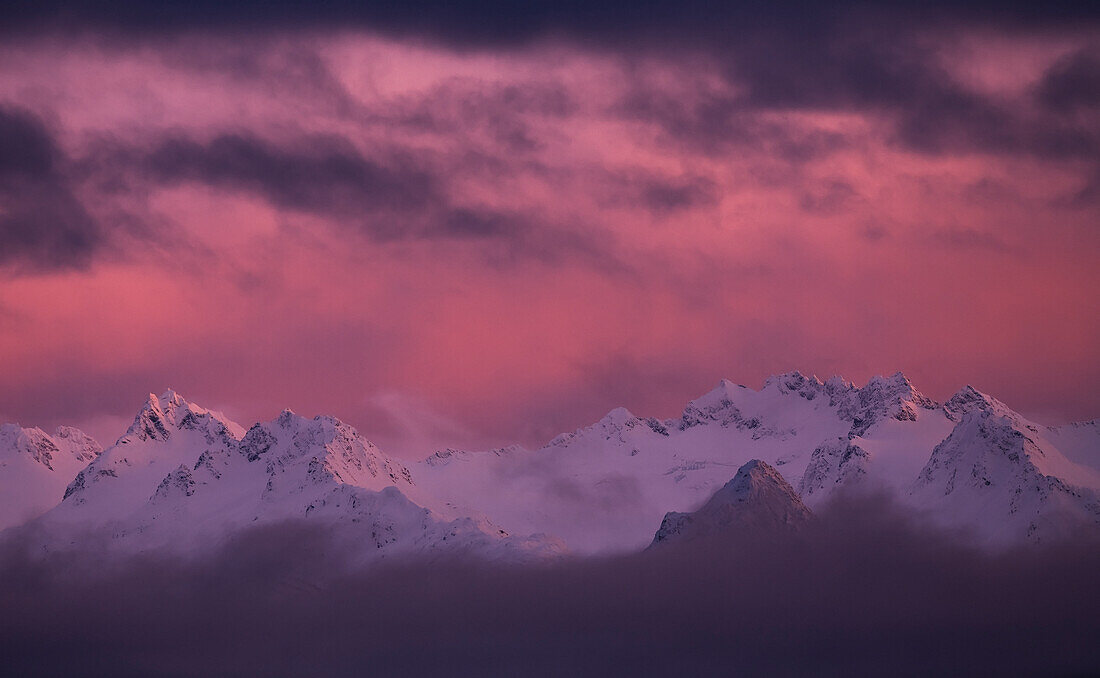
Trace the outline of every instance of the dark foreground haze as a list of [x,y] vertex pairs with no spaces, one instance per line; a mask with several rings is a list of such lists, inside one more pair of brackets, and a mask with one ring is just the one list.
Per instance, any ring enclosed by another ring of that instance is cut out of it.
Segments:
[[0,661],[11,675],[137,676],[363,675],[1087,675],[1100,669],[1096,602],[1100,599],[1100,549],[1095,539],[986,555],[916,529],[877,500],[830,506],[803,534],[785,537],[740,535],[722,541],[651,550],[639,555],[523,567],[454,562],[399,563],[358,572],[342,553],[339,536],[302,523],[248,531],[207,560],[186,563],[146,557],[112,565],[94,555],[28,559],[22,542],[7,541],[0,576]]

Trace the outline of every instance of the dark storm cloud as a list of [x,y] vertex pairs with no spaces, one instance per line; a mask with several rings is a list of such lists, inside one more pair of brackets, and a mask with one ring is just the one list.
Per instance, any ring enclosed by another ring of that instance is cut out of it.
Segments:
[[750,29],[769,28],[807,32],[848,13],[861,12],[881,20],[892,17],[909,22],[967,21],[1009,26],[1075,25],[1083,20],[1094,20],[1100,12],[1093,3],[1077,0],[1055,0],[1046,3],[942,0],[935,2],[900,0],[885,3],[856,0],[838,3],[745,1],[716,4],[702,0],[642,0],[638,2],[586,2],[582,0],[534,0],[520,4],[503,0],[416,0],[402,4],[376,1],[332,0],[322,3],[294,0],[276,3],[204,0],[182,4],[166,0],[132,3],[115,0],[46,0],[34,3],[6,3],[3,9],[5,24],[14,29],[90,27],[134,32],[206,29],[246,30],[362,27],[400,35],[422,35],[460,45],[508,44],[551,34],[621,43],[643,39],[668,42],[706,40],[721,41]]
[[132,190],[189,183],[201,184],[231,193],[247,193],[259,196],[274,207],[315,215],[358,230],[378,241],[414,238],[476,238],[517,239],[533,228],[529,217],[476,206],[468,207],[455,204],[447,196],[445,179],[430,161],[396,150],[372,159],[342,137],[314,135],[273,142],[249,133],[222,134],[204,142],[178,135],[166,137],[146,147],[101,146],[81,164],[88,178],[114,185],[126,185]]
[[316,217],[336,232],[354,232],[379,243],[422,241],[477,242],[482,246],[479,255],[491,265],[505,267],[532,260],[556,263],[567,259],[592,265],[608,272],[622,272],[622,262],[608,254],[611,236],[595,225],[555,223],[527,209],[508,208],[455,199],[452,194],[453,177],[474,172],[497,178],[513,175],[518,169],[505,158],[485,158],[461,143],[457,152],[437,154],[416,153],[397,146],[368,156],[344,137],[332,135],[300,135],[274,141],[246,132],[220,134],[205,141],[173,133],[140,145],[101,140],[78,164],[82,179],[109,192],[143,195],[160,188],[185,184],[201,184],[229,194],[251,194],[279,209]]
[[405,3],[336,1],[317,3],[294,0],[278,3],[201,1],[184,5],[166,0],[138,3],[105,0],[90,2],[58,0],[5,7],[3,25],[24,34],[35,29],[99,30],[130,40],[161,32],[222,31],[230,33],[361,28],[401,37],[422,37],[456,47],[488,48],[515,47],[543,38],[563,39],[598,49],[652,53],[666,48],[716,54],[750,90],[750,98],[759,105],[796,106],[872,103],[904,105],[950,89],[927,64],[927,41],[913,39],[918,31],[984,25],[1005,30],[1034,30],[1046,27],[1079,28],[1100,22],[1100,9],[1090,2],[921,2],[906,0],[884,3],[855,0],[835,3],[746,1],[714,4],[705,0],[621,2],[538,0],[523,3],[431,0]]
[[759,111],[750,109],[741,99],[727,94],[704,92],[690,98],[674,95],[638,83],[617,105],[614,112],[627,118],[653,123],[659,126],[672,142],[686,146],[693,151],[711,155],[724,155],[733,150],[765,153],[792,163],[799,163],[823,157],[845,147],[846,141],[842,135],[826,131],[801,129],[796,125],[769,119]]
[[670,179],[651,179],[644,182],[641,191],[641,203],[650,210],[658,212],[669,212],[689,209],[702,206],[712,206],[718,203],[718,190],[714,182],[702,177],[687,176]]
[[439,189],[434,178],[408,161],[398,158],[390,162],[379,162],[365,157],[348,142],[337,137],[312,137],[287,145],[277,145],[248,134],[228,134],[203,143],[185,138],[170,138],[160,142],[139,163],[155,180],[166,183],[193,181],[217,187],[258,193],[275,206],[305,211],[349,215],[354,213],[417,209],[437,201]]
[[1089,49],[1081,50],[1065,57],[1052,66],[1046,73],[1036,92],[1039,101],[1050,108],[1060,112],[1071,112],[1080,109],[1095,109],[1100,106],[1100,45]]
[[697,209],[712,208],[719,204],[722,194],[722,188],[712,179],[696,174],[674,174],[605,168],[590,169],[584,185],[602,207],[614,208],[642,209],[660,218]]
[[561,84],[553,83],[528,83],[501,85],[473,79],[452,78],[413,98],[393,103],[394,110],[379,115],[384,119],[417,129],[442,134],[465,132],[474,127],[509,128],[522,121],[524,116],[564,119],[578,110],[578,104]]
[[0,104],[0,267],[10,266],[18,270],[53,270],[85,267],[105,240],[103,231],[74,194],[65,170],[66,160],[44,123],[31,112]]
[[1024,155],[1051,160],[1077,160],[1100,161],[1100,134],[1094,126],[1056,116],[1028,114],[1016,102],[996,102],[953,87],[930,97],[913,101],[912,106],[898,113],[897,138],[905,147],[920,152],[934,154],[964,153],[973,151],[1012,155]]
[[622,557],[520,567],[446,560],[396,562],[363,572],[351,564],[343,536],[312,525],[291,523],[241,532],[212,558],[186,561],[146,556],[114,563],[93,552],[27,557],[23,543],[10,539],[0,553],[0,652],[8,671],[20,675],[227,675],[579,675],[819,675],[823,676],[884,675],[1088,675],[1100,668],[1094,601],[1100,593],[1100,549],[1094,538],[987,554],[913,527],[889,503],[862,498],[823,511],[814,527],[797,535],[739,534]]
[[[398,37],[422,38],[457,48],[502,49],[521,47],[541,39],[563,40],[591,50],[618,53],[628,58],[703,54],[719,65],[738,96],[713,99],[685,112],[639,109],[640,101],[628,102],[626,108],[662,123],[675,138],[693,138],[700,148],[742,143],[761,126],[747,113],[760,110],[850,110],[883,112],[896,117],[897,140],[913,150],[930,153],[975,150],[1060,157],[1096,157],[1097,137],[1087,126],[1021,118],[1015,106],[971,91],[954,80],[937,58],[935,35],[950,36],[967,27],[1030,33],[1048,28],[1086,29],[1100,27],[1100,11],[1096,3],[1067,1],[1050,3],[862,2],[679,2],[603,3],[539,0],[526,3],[502,2],[282,2],[275,4],[205,2],[183,5],[169,2],[129,3],[105,1],[88,3],[57,1],[7,9],[7,26],[21,30],[94,30],[122,41],[146,39],[161,32],[264,33],[358,28]],[[1095,97],[1095,55],[1083,54],[1051,73],[1039,97],[1059,111]],[[494,121],[498,136],[519,151],[534,145],[524,126],[510,118]],[[797,155],[820,145],[807,139],[811,148],[781,147],[777,151]]]
[[[906,149],[926,154],[985,153],[1031,156],[1055,160],[1097,160],[1100,156],[1100,138],[1093,124],[1059,115],[1028,111],[1020,102],[993,98],[972,91],[957,83],[919,36],[903,33],[877,35],[878,41],[850,42],[843,34],[819,36],[810,42],[784,43],[781,36],[765,37],[730,48],[724,55],[729,92],[705,90],[674,95],[638,82],[615,108],[620,115],[657,124],[671,140],[706,155],[724,155],[734,151],[762,152],[791,163],[811,162],[848,147],[850,141],[837,132],[800,127],[795,120],[776,118],[774,113],[806,111],[860,111],[880,114],[894,121],[893,141]],[[1061,107],[1084,106],[1091,96],[1086,80],[1092,75],[1085,57],[1079,56],[1067,68],[1073,71],[1065,76],[1056,68],[1040,91],[1044,101]]]
[[478,237],[491,237],[509,233],[509,232],[524,229],[528,226],[525,219],[506,215],[497,212],[467,209],[457,209],[450,212],[442,221],[443,232],[457,236]]

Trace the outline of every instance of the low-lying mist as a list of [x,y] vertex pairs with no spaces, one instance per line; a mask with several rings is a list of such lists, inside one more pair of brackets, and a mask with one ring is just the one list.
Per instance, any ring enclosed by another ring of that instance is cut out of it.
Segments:
[[262,527],[241,534],[209,556],[186,561],[146,556],[117,560],[93,549],[44,557],[32,553],[30,535],[8,535],[0,555],[0,661],[9,675],[140,676],[630,675],[896,675],[1086,675],[1100,670],[1100,544],[1094,536],[994,553],[967,547],[957,540],[915,527],[883,499],[861,498],[838,502],[824,509],[811,527],[796,534],[732,534],[723,539],[670,545],[630,556],[565,560],[531,566],[434,559],[394,561],[361,569],[342,535],[306,522]]

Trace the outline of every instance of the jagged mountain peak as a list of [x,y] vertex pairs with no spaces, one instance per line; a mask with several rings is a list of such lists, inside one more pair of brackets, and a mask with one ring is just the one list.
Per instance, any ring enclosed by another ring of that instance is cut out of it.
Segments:
[[90,436],[81,430],[75,427],[62,425],[57,427],[54,434],[55,438],[70,440],[84,444],[89,443],[94,443],[96,447],[99,447],[98,443]]
[[774,486],[791,496],[797,498],[793,490],[784,478],[774,467],[759,459],[753,459],[741,466],[734,477],[720,490],[716,493],[715,497],[727,495],[731,498],[740,498],[759,491],[763,488]]
[[265,461],[269,474],[285,474],[296,468],[304,466],[306,474],[314,480],[329,478],[337,482],[366,487],[379,487],[393,483],[411,485],[411,475],[407,468],[389,457],[352,427],[331,416],[321,415],[308,419],[285,409],[274,421],[254,425],[243,437],[239,446],[240,453],[250,462]]
[[103,451],[99,443],[78,428],[65,426],[58,427],[52,436],[38,427],[25,428],[13,423],[0,424],[0,455],[9,454],[24,454],[31,459],[52,471],[60,455],[65,455],[68,467],[75,463],[81,465],[93,460]]
[[621,425],[637,418],[635,415],[626,408],[620,406],[611,410],[601,419],[599,423],[613,425]]
[[862,435],[877,422],[890,418],[906,421],[916,421],[921,409],[935,409],[938,405],[915,389],[909,379],[900,371],[889,377],[874,376],[861,388],[837,375],[823,382],[817,376],[807,376],[797,370],[767,378],[759,393],[724,380],[712,391],[688,403],[678,423],[678,429],[684,430],[700,424],[717,423],[724,427],[735,425],[739,428],[754,429],[766,423],[744,413],[743,409],[755,396],[797,397],[814,403],[827,402],[842,420],[853,422],[848,435],[853,438]]
[[682,431],[702,424],[717,423],[722,426],[739,425],[743,420],[741,412],[735,403],[743,395],[752,391],[746,387],[724,379],[716,387],[707,393],[688,402],[683,409],[680,421],[669,421]]
[[841,417],[854,422],[848,436],[852,438],[864,435],[873,425],[886,419],[895,419],[901,421],[917,421],[920,410],[932,410],[938,407],[937,403],[915,389],[910,380],[900,371],[889,377],[874,376],[862,387],[854,389],[843,394],[833,394],[833,400]]
[[908,402],[927,409],[933,409],[937,407],[936,403],[915,388],[910,379],[901,372],[897,372],[889,377],[878,375],[871,377],[865,385],[858,389],[863,400],[884,400],[895,399],[901,402]]
[[238,439],[245,433],[242,428],[219,411],[209,410],[188,401],[172,389],[168,389],[160,396],[150,393],[131,425],[115,444],[120,445],[149,440],[165,441],[172,437],[174,431],[182,429],[200,429],[213,436]]
[[721,379],[716,386],[702,395],[690,401],[689,405],[693,404],[699,407],[704,407],[727,402],[736,396],[739,392],[748,391],[748,387],[733,382],[727,379]]
[[306,418],[296,414],[293,410],[285,407],[274,421],[282,428],[287,429],[299,422],[306,421]]
[[55,506],[61,500],[66,486],[84,466],[95,461],[102,452],[102,447],[92,438],[74,427],[59,426],[53,436],[36,427],[24,428],[16,424],[2,424],[0,428],[0,530]]
[[668,433],[665,424],[652,417],[642,418],[636,416],[624,407],[616,407],[594,424],[578,429],[574,432],[560,434],[547,444],[551,447],[560,447],[569,445],[578,440],[607,440],[622,443],[627,442],[627,438],[635,434],[646,436],[655,434],[667,437]]
[[955,421],[961,421],[966,414],[976,411],[987,411],[1000,416],[1004,416],[1018,421],[1022,418],[1003,402],[977,389],[970,385],[966,385],[954,394],[944,403],[943,408],[948,417]]
[[789,372],[772,376],[766,379],[762,388],[774,388],[783,393],[800,392],[820,391],[825,384],[815,376],[807,376],[796,370]]
[[[990,540],[1010,542],[1023,538],[1037,541],[1047,536],[1062,534],[1081,525],[1100,526],[1100,507],[1095,490],[1100,484],[1098,474],[1077,466],[1011,413],[1001,414],[994,408],[975,407],[962,414],[950,435],[936,446],[910,491],[910,495],[937,509],[943,520],[974,527],[991,520],[997,521],[981,530]],[[1067,482],[1065,478],[1073,478],[1089,487]],[[969,399],[976,391],[970,389],[965,395]]]
[[807,501],[816,496],[826,496],[836,489],[842,487],[849,487],[859,482],[866,476],[870,455],[852,439],[845,437],[839,437],[822,443],[814,449],[799,485],[799,494]]

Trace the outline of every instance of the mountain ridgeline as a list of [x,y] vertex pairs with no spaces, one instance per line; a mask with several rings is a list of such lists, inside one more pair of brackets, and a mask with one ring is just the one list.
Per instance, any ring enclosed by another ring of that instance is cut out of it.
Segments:
[[1054,541],[1100,527],[1100,428],[1096,421],[1052,427],[1031,422],[998,400],[967,386],[941,405],[919,393],[904,375],[874,378],[861,388],[837,377],[824,381],[795,372],[769,378],[758,391],[723,380],[714,390],[688,403],[677,419],[640,418],[619,407],[595,424],[559,436],[537,451],[514,446],[484,452],[444,450],[413,464],[393,459],[342,421],[325,415],[307,419],[288,411],[246,430],[217,411],[205,409],[172,392],[149,396],[125,433],[106,450],[75,428],[62,428],[52,435],[10,424],[0,427],[0,528],[27,527],[47,553],[102,542],[121,552],[200,552],[249,527],[291,520],[312,521],[338,530],[367,562],[397,557],[469,556],[508,561],[551,558],[562,554],[626,552],[750,530],[782,533],[806,528],[815,510],[848,493],[881,493],[932,528],[945,528],[975,544],[991,547]]

